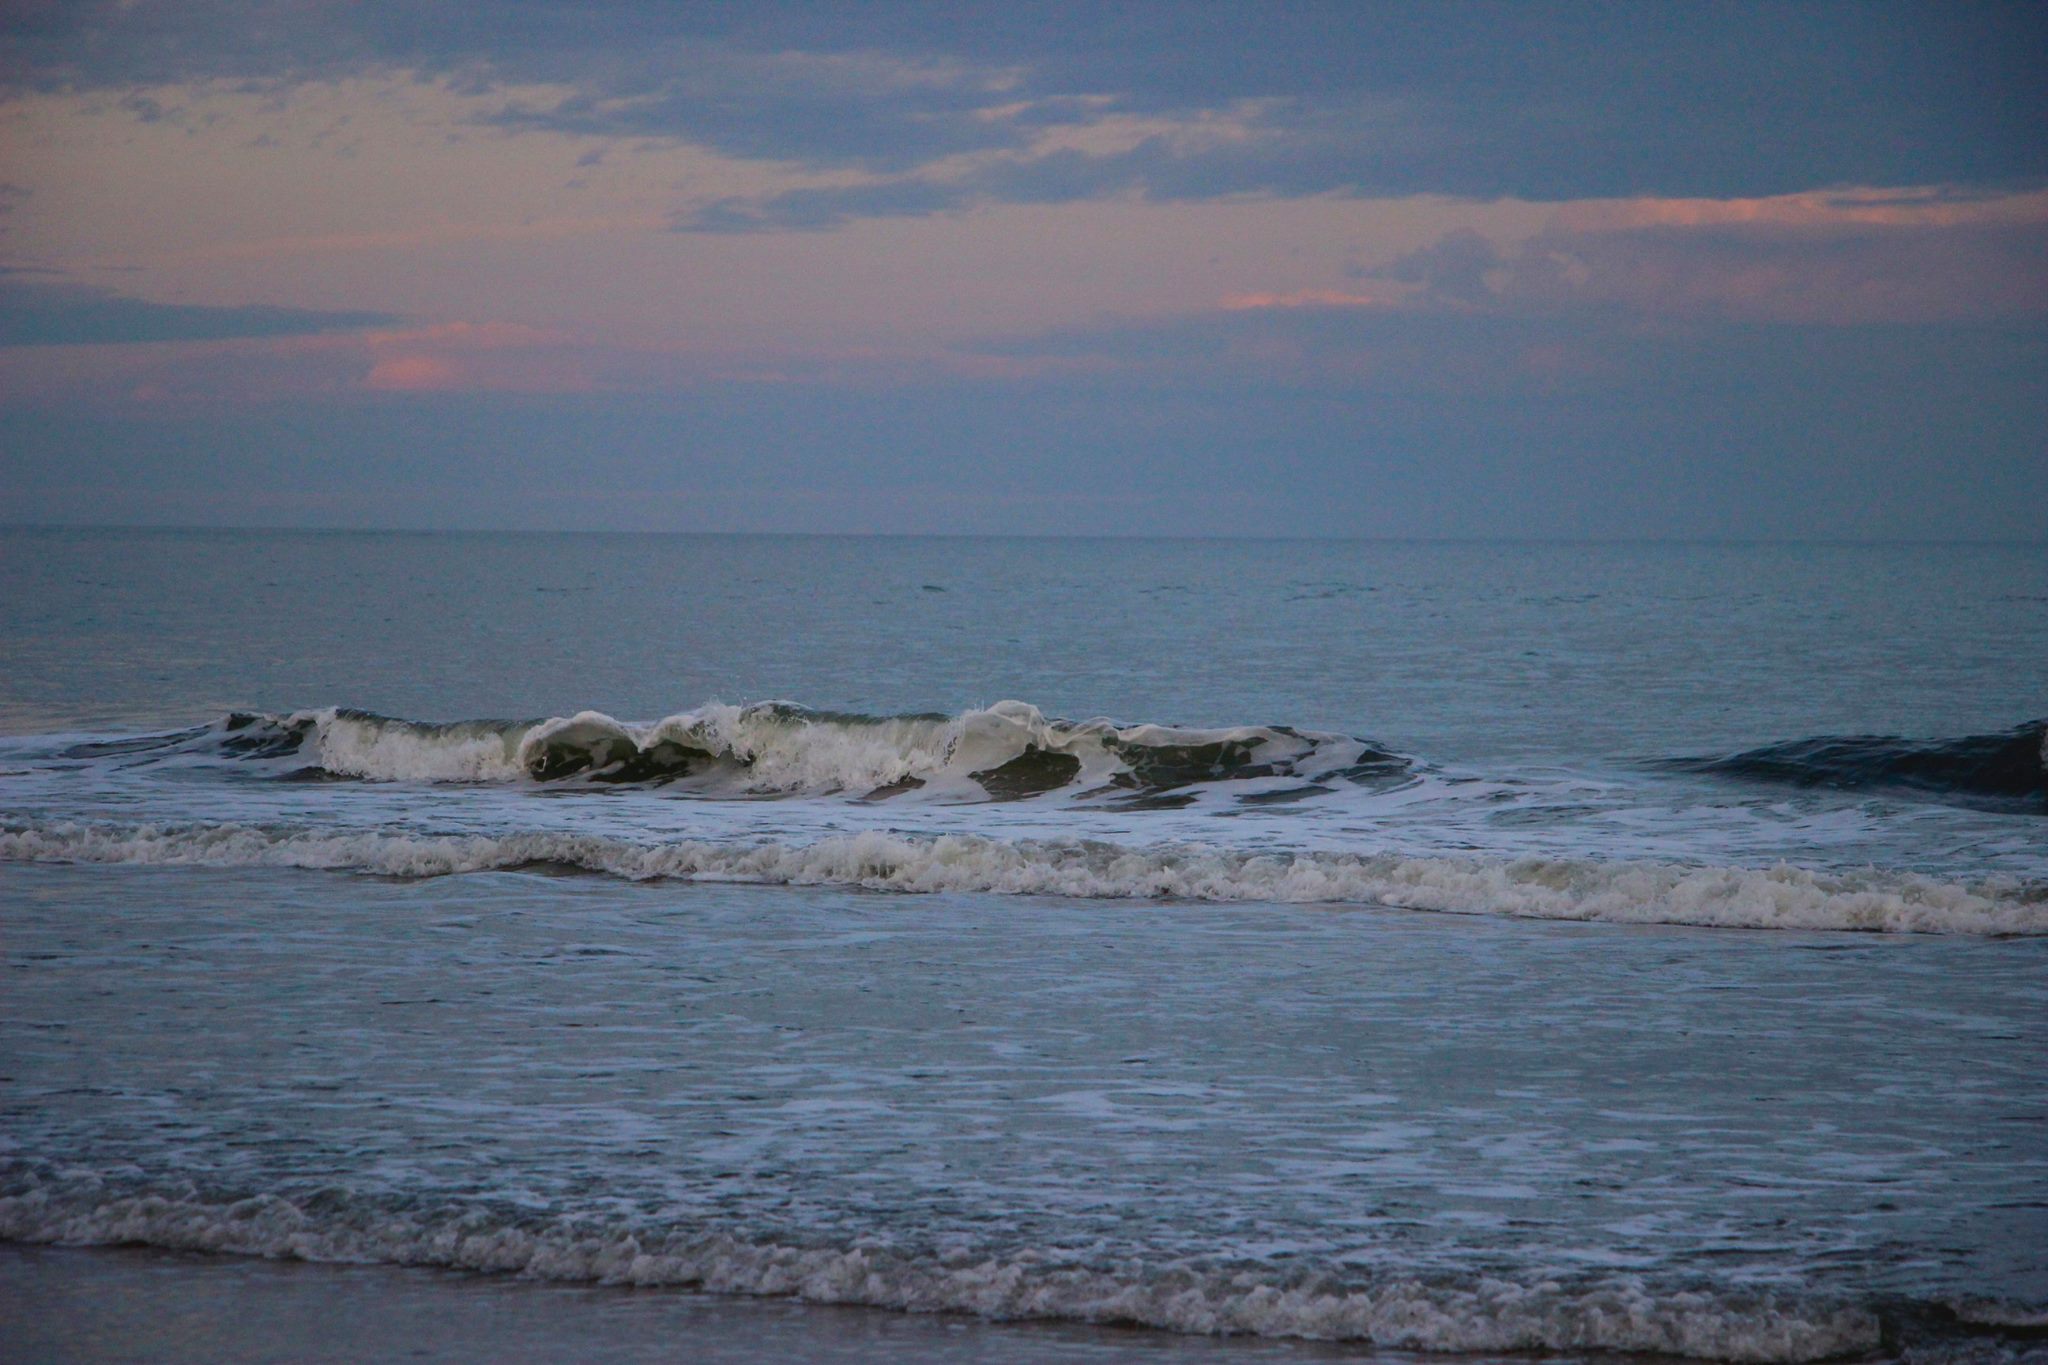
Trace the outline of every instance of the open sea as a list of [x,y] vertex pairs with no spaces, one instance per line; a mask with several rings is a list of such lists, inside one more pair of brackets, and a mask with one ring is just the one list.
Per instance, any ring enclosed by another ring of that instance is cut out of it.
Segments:
[[[409,1322],[423,1353],[694,1359],[1592,1359],[2048,1361],[2048,558],[2039,546],[1303,542],[5,530],[0,551],[0,1355],[181,1357],[152,1302],[219,1305],[183,1342],[200,1359],[286,1275],[369,1317]],[[342,1338],[302,1316],[254,1354],[315,1358]]]

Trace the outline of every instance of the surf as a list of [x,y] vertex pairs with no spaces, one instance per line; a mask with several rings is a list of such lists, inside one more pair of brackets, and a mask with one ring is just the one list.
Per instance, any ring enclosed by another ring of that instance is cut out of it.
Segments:
[[1875,869],[1826,872],[1789,866],[1699,866],[1654,861],[1314,852],[1273,853],[1185,844],[1139,845],[1099,840],[1007,839],[968,834],[924,836],[876,830],[804,841],[635,840],[558,830],[468,835],[213,824],[174,826],[60,823],[0,826],[0,861],[294,868],[412,877],[555,868],[629,879],[855,887],[908,894],[958,893],[1239,903],[1358,905],[1539,919],[1811,931],[1999,935],[2048,935],[2048,884],[2003,876],[1964,881]]
[[281,765],[282,775],[425,783],[582,783],[644,786],[733,795],[836,794],[883,797],[926,788],[956,799],[1009,801],[1061,792],[1110,800],[1155,799],[1213,784],[1284,778],[1302,783],[1397,784],[1411,775],[1413,761],[1364,739],[1273,724],[1202,728],[1050,718],[1030,703],[1006,701],[948,716],[928,713],[882,716],[813,710],[791,702],[770,701],[741,706],[712,703],[641,725],[592,710],[539,720],[416,721],[341,707],[281,714],[236,712],[187,731],[72,745],[66,757],[139,764],[178,754]]

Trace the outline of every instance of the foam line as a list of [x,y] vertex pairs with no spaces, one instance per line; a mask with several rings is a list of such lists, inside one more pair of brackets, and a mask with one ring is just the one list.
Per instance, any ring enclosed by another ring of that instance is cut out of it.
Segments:
[[1342,903],[1550,919],[1767,929],[2030,935],[2048,933],[2048,885],[2001,876],[1968,883],[1873,869],[1829,873],[1783,865],[1753,868],[1632,861],[1318,853],[1268,854],[1186,845],[1129,846],[1095,841],[1003,840],[969,834],[921,838],[874,831],[802,843],[643,842],[557,832],[446,836],[394,832],[264,828],[232,824],[168,826],[61,823],[0,826],[0,859],[45,862],[292,867],[426,877],[549,863],[636,880],[666,878],[793,885],[849,886],[911,893],[952,892],[1225,902]]
[[793,1296],[820,1303],[1149,1327],[1182,1333],[1338,1340],[1434,1351],[1584,1350],[1646,1352],[1742,1362],[1802,1362],[1875,1349],[1881,1324],[1869,1308],[1784,1293],[1658,1292],[1631,1278],[1571,1284],[1480,1278],[1349,1283],[1255,1266],[1229,1269],[1124,1263],[1111,1268],[1072,1261],[1055,1250],[933,1256],[869,1246],[791,1245],[736,1229],[559,1219],[486,1207],[396,1208],[331,1192],[300,1204],[276,1195],[212,1201],[186,1193],[126,1193],[76,1178],[32,1186],[0,1199],[0,1239],[70,1245],[134,1244],[281,1259],[433,1266],[572,1282],[687,1287],[732,1294]]

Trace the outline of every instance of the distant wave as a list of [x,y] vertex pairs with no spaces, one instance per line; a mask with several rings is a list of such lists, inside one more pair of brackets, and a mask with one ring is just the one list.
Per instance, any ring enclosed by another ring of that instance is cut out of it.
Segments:
[[1191,1334],[1308,1338],[1447,1352],[1624,1351],[1746,1362],[1801,1362],[1870,1351],[1879,1345],[1884,1325],[1872,1307],[1791,1292],[1659,1291],[1627,1277],[1522,1283],[1502,1278],[1341,1279],[1265,1267],[1080,1262],[1056,1249],[942,1255],[870,1245],[792,1244],[744,1228],[614,1217],[555,1215],[476,1200],[363,1199],[331,1187],[295,1200],[276,1194],[210,1197],[189,1187],[134,1188],[75,1172],[49,1180],[12,1172],[0,1187],[0,1239],[70,1245],[138,1245],[293,1260],[437,1266],[570,1282],[692,1287],[718,1293],[791,1296],[821,1303],[1147,1327]]
[[706,706],[643,726],[591,711],[539,721],[419,722],[341,708],[282,714],[233,713],[211,725],[174,733],[76,745],[67,753],[75,758],[145,761],[174,752],[209,752],[236,759],[291,761],[293,775],[424,782],[581,781],[683,786],[702,791],[753,794],[840,792],[882,797],[928,786],[958,798],[1012,800],[1061,791],[1142,802],[1203,784],[1269,778],[1385,784],[1406,780],[1411,762],[1363,740],[1275,725],[1203,729],[1050,719],[1028,703],[1007,701],[954,716],[921,714],[880,717],[809,710],[787,702]]
[[1683,770],[1801,786],[1851,789],[1896,788],[1946,795],[2048,803],[2048,721],[2034,721],[2000,733],[1922,740],[1886,736],[1826,736],[1783,742],[1725,756],[1675,760],[1670,766]]
[[1750,868],[1586,859],[1321,853],[1271,854],[1183,845],[1136,847],[1099,841],[1005,840],[975,835],[919,837],[873,831],[803,843],[636,842],[598,835],[555,832],[465,835],[256,827],[232,824],[165,826],[62,823],[0,826],[0,861],[321,868],[420,877],[549,865],[638,880],[663,878],[790,885],[853,886],[886,891],[1057,895],[1084,898],[1354,904],[1551,919],[1771,929],[2029,935],[2048,934],[2048,885],[2001,876],[1965,883],[1873,869],[1828,874],[1789,866]]

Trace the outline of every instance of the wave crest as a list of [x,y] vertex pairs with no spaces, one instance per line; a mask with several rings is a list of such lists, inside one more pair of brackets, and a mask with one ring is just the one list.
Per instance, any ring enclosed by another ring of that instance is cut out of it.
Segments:
[[885,795],[923,786],[963,799],[1017,799],[1059,790],[1116,798],[1153,796],[1202,784],[1268,778],[1387,784],[1407,780],[1411,762],[1363,740],[1275,725],[1203,729],[1050,719],[1029,703],[1007,701],[954,716],[923,714],[881,717],[814,711],[789,703],[712,704],[647,725],[630,724],[593,710],[540,721],[418,722],[342,708],[277,715],[237,713],[198,730],[74,747],[71,757],[120,759],[167,750],[214,752],[236,759],[291,761],[324,774],[364,780],[485,783],[523,781],[682,784],[703,791],[760,794],[843,792]]
[[972,834],[923,838],[873,831],[807,843],[635,842],[595,835],[545,832],[473,836],[265,828],[228,824],[169,827],[62,823],[0,828],[0,860],[219,866],[274,866],[427,876],[550,865],[637,880],[665,878],[786,885],[828,885],[913,893],[1044,894],[1079,898],[1349,904],[1549,919],[1767,929],[2006,935],[2048,935],[2048,885],[1999,876],[1967,884],[1874,869],[1829,874],[1785,865],[1753,868],[1581,859],[1445,857],[1313,852],[1269,854],[1183,845],[1136,847],[1098,841],[1002,840]]

